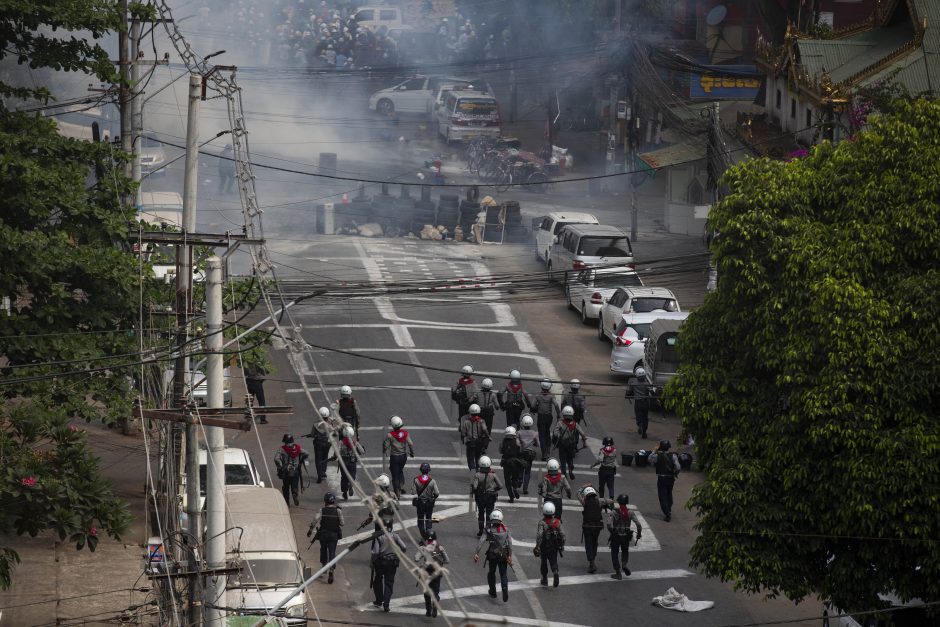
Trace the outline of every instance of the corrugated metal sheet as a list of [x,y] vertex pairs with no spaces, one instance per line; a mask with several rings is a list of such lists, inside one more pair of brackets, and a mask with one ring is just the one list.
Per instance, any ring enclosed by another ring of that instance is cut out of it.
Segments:
[[638,155],[638,158],[651,167],[657,169],[704,159],[706,150],[704,142],[683,142],[652,151],[644,153]]
[[914,38],[913,26],[908,23],[888,28],[882,28],[864,32],[848,38],[836,40],[802,40],[797,43],[800,60],[812,76],[819,76],[823,71],[827,71],[834,82],[841,82],[870,65],[886,57],[893,51]]

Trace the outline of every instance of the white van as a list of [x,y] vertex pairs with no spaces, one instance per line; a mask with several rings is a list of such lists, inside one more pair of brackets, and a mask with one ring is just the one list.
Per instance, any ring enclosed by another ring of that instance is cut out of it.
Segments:
[[491,137],[499,137],[501,133],[501,121],[498,101],[493,97],[475,90],[456,90],[447,92],[437,113],[438,132],[448,145],[454,141],[462,141],[486,136]]
[[557,237],[557,242],[552,246],[548,266],[549,279],[554,280],[560,277],[565,284],[582,270],[591,267],[615,267],[622,266],[635,270],[633,253],[629,237],[621,228],[606,225],[570,224],[562,229]]
[[137,208],[137,215],[138,219],[158,227],[162,224],[182,229],[183,223],[183,199],[179,193],[162,191],[160,192],[144,192],[140,193],[141,200]]
[[[280,491],[273,488],[250,486],[227,486],[226,491],[226,562],[239,568],[239,573],[228,576],[226,585],[227,603],[240,616],[264,616],[284,599],[285,595],[310,576],[299,553],[289,510]],[[305,591],[293,597],[277,614],[289,625],[307,625],[307,608]]]
[[547,265],[550,261],[551,248],[556,241],[561,229],[570,224],[599,224],[597,218],[592,214],[577,212],[552,212],[544,217],[535,233],[536,245],[536,255]]
[[356,10],[353,17],[359,27],[366,28],[373,31],[377,30],[383,26],[389,29],[394,29],[403,30],[407,28],[404,23],[402,17],[401,9],[389,6],[366,6]]

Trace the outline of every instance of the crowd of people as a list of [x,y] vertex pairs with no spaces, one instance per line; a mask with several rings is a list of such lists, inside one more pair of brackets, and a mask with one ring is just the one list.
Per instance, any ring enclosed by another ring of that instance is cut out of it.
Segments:
[[330,69],[377,68],[429,63],[455,63],[508,57],[512,39],[510,28],[487,23],[484,18],[468,15],[437,16],[432,1],[423,3],[420,23],[401,26],[368,28],[359,24],[355,18],[356,9],[365,4],[346,0],[206,0],[197,13],[205,29],[227,39],[242,42],[248,55],[264,64],[301,66]]
[[[467,464],[472,473],[468,488],[477,513],[479,540],[472,560],[487,564],[488,595],[496,599],[498,578],[503,602],[509,599],[508,569],[513,565],[512,537],[503,511],[496,504],[504,488],[510,503],[528,493],[535,459],[545,461],[545,472],[536,482],[540,502],[534,554],[540,561],[541,586],[559,586],[559,557],[563,557],[567,539],[563,525],[564,501],[575,495],[582,508],[581,527],[588,572],[595,574],[600,532],[608,530],[613,580],[629,576],[629,547],[642,536],[642,525],[630,508],[628,494],[614,496],[618,454],[612,436],[604,437],[590,468],[599,467],[596,488],[590,482],[573,489],[570,481],[575,481],[574,458],[586,445],[587,401],[576,378],[558,403],[549,380],[541,380],[539,393],[526,393],[520,373],[513,369],[503,390],[496,392],[489,377],[476,384],[473,368],[465,365],[451,395],[458,408],[458,434],[467,454]],[[395,530],[403,496],[409,492],[404,472],[409,459],[416,457],[416,447],[401,417],[392,416],[382,447],[384,472],[375,479],[376,492],[368,497],[370,513],[358,529],[374,524],[371,551],[371,586],[375,606],[389,612],[396,573],[407,546]],[[362,417],[350,386],[342,386],[336,409],[322,407],[311,432],[317,481],[323,483],[331,450],[342,460],[342,500],[353,496],[359,458],[365,452],[357,439]],[[441,494],[429,463],[422,462],[410,484],[411,505],[415,507],[420,540],[413,560],[428,573],[425,616],[436,617],[443,568],[451,560],[433,528],[434,504]],[[335,493],[326,492],[322,508],[306,534],[320,542],[320,562],[325,566],[332,563],[345,521]],[[298,505],[298,479],[309,454],[287,433],[274,458],[286,502]],[[673,486],[681,465],[668,440],[662,440],[649,459],[656,471],[659,500],[665,522],[671,519]],[[498,449],[503,480],[496,474],[489,453],[496,411],[505,413],[506,424]],[[334,564],[328,571],[328,583],[332,583]],[[638,424],[638,432],[645,434],[646,424]]]

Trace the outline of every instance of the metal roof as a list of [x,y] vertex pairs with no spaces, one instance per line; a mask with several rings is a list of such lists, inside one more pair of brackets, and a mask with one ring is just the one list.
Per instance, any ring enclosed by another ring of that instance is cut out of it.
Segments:
[[842,82],[858,72],[888,56],[892,52],[914,38],[913,24],[908,23],[866,31],[844,39],[828,40],[802,40],[797,43],[800,61],[811,76],[818,76],[824,71],[828,72],[834,83]]

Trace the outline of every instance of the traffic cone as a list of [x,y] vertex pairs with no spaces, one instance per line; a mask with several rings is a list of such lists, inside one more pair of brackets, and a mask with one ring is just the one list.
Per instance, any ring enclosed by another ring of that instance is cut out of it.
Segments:
[[344,204],[349,204],[350,200],[349,199],[348,193],[344,193],[342,194],[341,203]]

